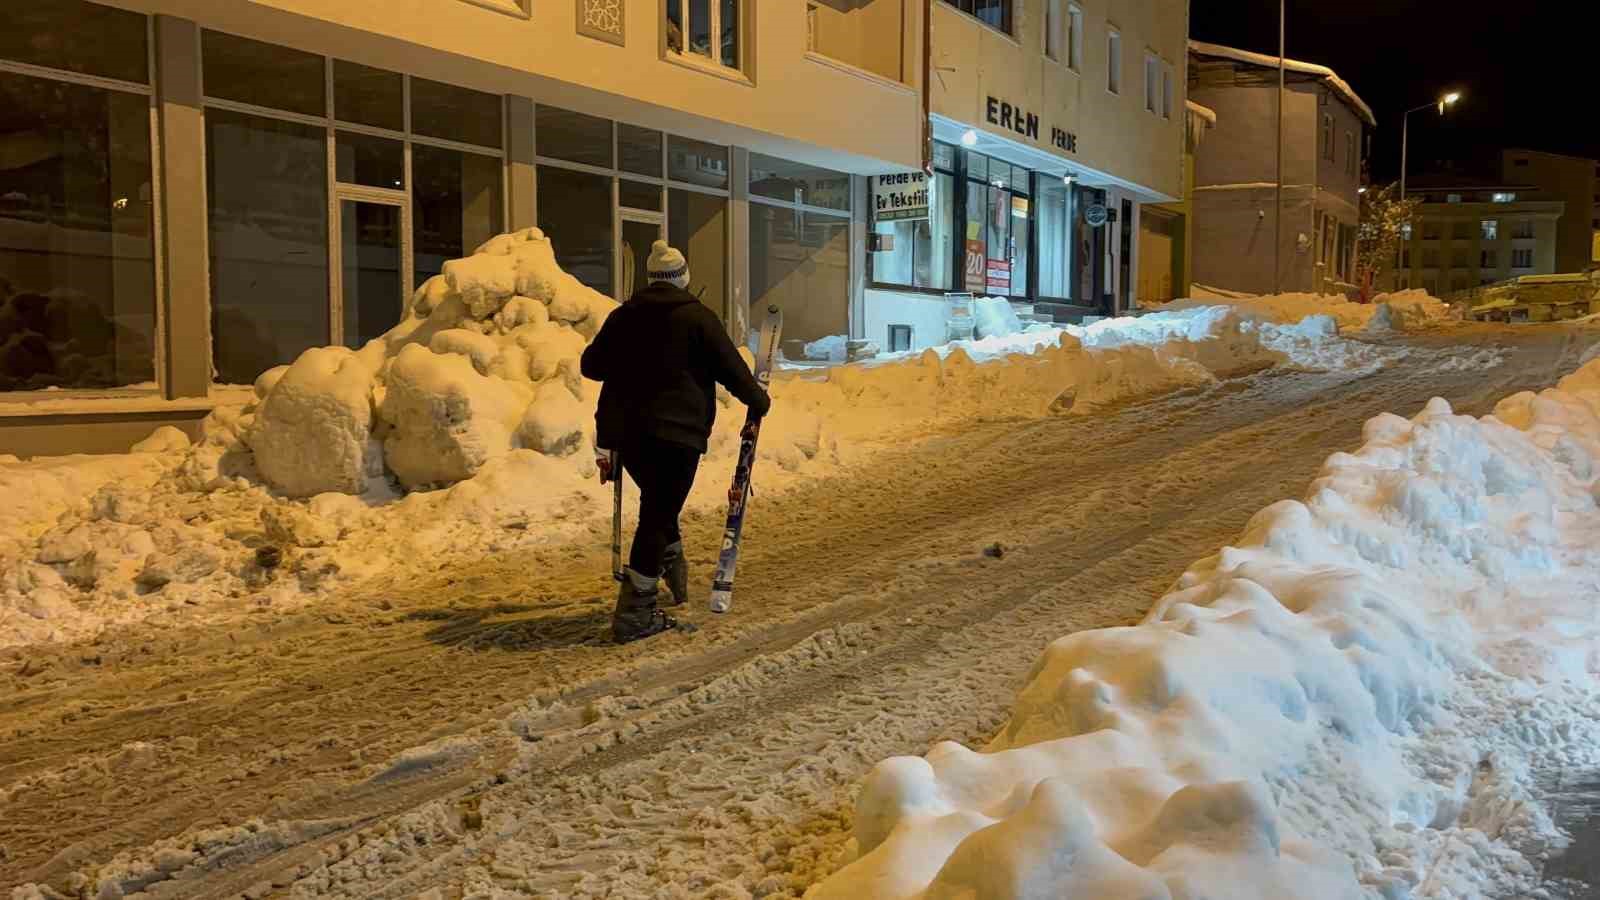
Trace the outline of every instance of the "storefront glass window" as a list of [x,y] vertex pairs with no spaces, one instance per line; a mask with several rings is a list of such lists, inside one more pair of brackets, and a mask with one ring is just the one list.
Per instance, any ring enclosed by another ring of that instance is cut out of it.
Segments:
[[334,60],[334,90],[335,118],[344,121],[400,131],[404,129],[403,78],[401,74],[365,66],[341,60]]
[[1037,200],[1038,251],[1038,297],[1064,300],[1071,298],[1071,252],[1072,234],[1070,225],[1072,217],[1071,189],[1057,179],[1041,177]]
[[674,135],[669,137],[668,158],[668,177],[674,181],[720,189],[728,188],[728,151],[726,147]]
[[[983,158],[977,154],[969,154],[968,167],[966,254],[964,289],[993,296],[1028,296],[1029,261],[1028,252],[1032,211],[1028,188],[1028,171],[999,160]],[[978,173],[985,173],[987,178],[980,178]]]
[[420,135],[498,149],[502,147],[502,100],[500,96],[420,78],[411,77],[412,131]]
[[338,182],[396,190],[404,190],[404,145],[401,141],[341,131],[336,136],[336,154],[335,175]]
[[484,155],[422,145],[413,145],[413,229],[414,277],[416,285],[441,272],[444,262],[465,256],[502,230],[502,163],[500,159]]
[[753,195],[766,197],[784,202],[847,211],[850,207],[850,180],[847,174],[752,153],[750,157],[750,191]]
[[329,343],[327,162],[326,129],[213,109],[206,112],[214,365],[223,383],[248,384],[267,368],[291,362],[305,349]]
[[552,242],[558,265],[591,288],[610,297],[613,291],[612,276],[614,250],[611,181],[609,177],[542,165],[537,172],[538,221]]
[[146,84],[148,80],[146,17],[141,14],[78,0],[7,0],[0,4],[0,59],[67,71]]
[[660,131],[619,123],[617,127],[617,139],[619,155],[619,167],[622,171],[661,179],[663,173],[662,146],[663,136]]
[[0,72],[0,391],[52,388],[107,388],[152,381],[155,322],[149,100],[144,96]]
[[660,211],[662,204],[662,188],[660,184],[644,183],[624,178],[618,180],[618,205],[625,208],[655,211]]
[[610,169],[613,165],[611,120],[541,104],[536,111],[536,131],[537,153],[541,156]]
[[758,310],[773,302],[784,310],[784,337],[787,347],[847,333],[849,317],[849,221],[847,217],[800,211],[793,208],[751,203],[750,246],[752,309]]
[[872,278],[875,283],[946,291],[951,290],[952,254],[956,235],[954,225],[955,177],[948,172],[937,172],[930,184],[929,218],[874,223],[874,232],[893,236],[893,249],[871,254]]
[[291,48],[208,30],[203,32],[203,80],[205,96],[314,116],[326,116],[325,75],[325,57]]
[[1104,277],[1105,227],[1097,228],[1088,224],[1083,211],[1089,206],[1106,204],[1106,194],[1103,190],[1079,187],[1075,189],[1072,219],[1075,237],[1073,273],[1075,277],[1075,288],[1071,299],[1083,306],[1099,307],[1103,300],[1103,291],[1097,286],[1097,279]]
[[683,253],[689,264],[691,276],[690,291],[700,297],[701,301],[720,315],[726,311],[728,275],[727,258],[727,198],[684,189],[671,189],[668,195],[667,239]]

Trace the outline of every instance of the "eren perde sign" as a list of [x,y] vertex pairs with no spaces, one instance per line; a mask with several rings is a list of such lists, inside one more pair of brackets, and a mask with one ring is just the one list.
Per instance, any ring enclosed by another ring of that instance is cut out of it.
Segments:
[[[1007,102],[991,96],[986,98],[986,119],[988,123],[1011,131],[1035,141],[1040,140],[1040,116]],[[1050,144],[1058,149],[1073,153],[1077,153],[1077,138],[1075,134],[1056,127],[1050,127]]]
[[872,182],[872,196],[876,221],[892,221],[929,218],[929,183],[925,174],[921,172],[876,175]]

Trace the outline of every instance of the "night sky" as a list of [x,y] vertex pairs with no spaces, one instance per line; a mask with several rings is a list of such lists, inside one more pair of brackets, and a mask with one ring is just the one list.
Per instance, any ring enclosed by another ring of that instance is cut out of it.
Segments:
[[[1462,90],[1465,98],[1442,119],[1428,110],[1411,115],[1410,175],[1437,169],[1435,162],[1452,159],[1466,172],[1488,169],[1484,174],[1495,176],[1499,149],[1515,146],[1600,159],[1600,40],[1594,36],[1584,0],[1525,0],[1493,3],[1434,0],[1287,0],[1287,57],[1330,66],[1373,108],[1379,124],[1372,138],[1373,181],[1384,182],[1398,177],[1402,113],[1451,89]],[[1191,0],[1191,35],[1196,39],[1277,55],[1277,0]]]

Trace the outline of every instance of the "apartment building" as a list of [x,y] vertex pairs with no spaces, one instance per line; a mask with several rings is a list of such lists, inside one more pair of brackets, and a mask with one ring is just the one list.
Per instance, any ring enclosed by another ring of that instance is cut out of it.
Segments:
[[[0,454],[123,450],[162,423],[193,430],[223,386],[244,384],[316,344],[358,345],[396,324],[414,287],[497,232],[536,225],[550,233],[561,264],[594,289],[622,298],[641,282],[649,242],[664,235],[688,253],[698,293],[739,333],[752,303],[784,302],[795,338],[847,333],[860,327],[869,175],[920,170],[925,155],[921,0],[793,3],[770,0],[184,0],[8,0],[0,6]],[[967,21],[986,35],[963,66],[1002,56],[1040,33],[987,25],[941,3],[939,30],[951,41]],[[1130,18],[1125,94],[1137,95],[1138,20]],[[1010,81],[988,90],[1042,114],[1045,106]],[[1009,21],[1028,29],[1035,11]],[[1086,131],[1099,122],[1056,124]]]
[[1423,200],[1411,222],[1403,231],[1398,260],[1389,286],[1397,289],[1420,288],[1441,297],[1520,276],[1558,273],[1559,224],[1566,212],[1566,202],[1549,198],[1530,184],[1509,184],[1457,175],[1423,175],[1408,180],[1408,196]]
[[1181,194],[1186,118],[1184,88],[1188,3],[1171,0],[933,0],[930,26],[929,95],[933,175],[902,183],[892,175],[873,187],[863,315],[856,334],[889,349],[919,349],[946,340],[946,292],[1004,296],[1023,308],[1064,321],[1131,310],[1138,304],[1138,240],[1144,204],[1175,201]]
[[1309,62],[1286,60],[1281,186],[1283,223],[1279,227],[1278,108],[1279,57],[1194,41],[1189,43],[1189,97],[1215,112],[1218,124],[1197,151],[1194,200],[1193,280],[1208,285],[1249,292],[1298,291],[1335,292],[1353,290],[1360,208],[1359,198],[1367,131],[1377,125],[1371,109],[1332,69]]
[[1600,202],[1600,179],[1596,179],[1600,164],[1591,159],[1523,149],[1504,150],[1501,159],[1501,178],[1507,182],[1532,186],[1543,199],[1563,201],[1564,209],[1556,227],[1555,271],[1567,273],[1583,272],[1594,260],[1594,235],[1600,228],[1600,213],[1595,213],[1595,205]]

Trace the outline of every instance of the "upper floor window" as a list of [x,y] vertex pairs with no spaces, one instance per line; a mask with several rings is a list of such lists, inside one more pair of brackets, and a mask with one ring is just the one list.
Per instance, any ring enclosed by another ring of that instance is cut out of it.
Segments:
[[1013,12],[1012,12],[1013,0],[943,0],[948,4],[955,7],[989,25],[1008,34],[1012,33]]
[[1081,71],[1083,52],[1084,15],[1081,7],[1075,4],[1069,4],[1066,20],[1067,30],[1066,46],[1067,56],[1067,63],[1070,69]]
[[666,0],[666,43],[669,51],[681,55],[699,57],[731,69],[743,69],[743,49],[740,30],[744,0]]
[[1493,241],[1498,240],[1498,220],[1486,220],[1480,221],[1482,239],[1488,241]]
[[1161,68],[1160,59],[1148,51],[1145,56],[1145,95],[1146,111],[1153,113],[1158,113],[1159,107],[1159,88]]
[[1448,193],[1445,198],[1447,203],[1458,204],[1463,202],[1463,195],[1459,193]]
[[1107,57],[1108,71],[1107,89],[1112,93],[1120,93],[1121,84],[1122,50],[1121,35],[1117,30],[1111,29],[1108,33],[1108,53]]
[[1171,65],[1167,64],[1163,66],[1162,81],[1162,118],[1171,119],[1174,105],[1174,73]]
[[1452,240],[1467,240],[1471,238],[1470,222],[1465,220],[1459,220],[1452,222],[1451,236]]
[[1518,195],[1514,192],[1493,192],[1491,196],[1491,202],[1498,203],[1511,203],[1516,201]]
[[1348,129],[1345,133],[1345,173],[1353,176],[1358,174],[1358,164],[1355,135]]
[[1063,0],[1045,0],[1044,45],[1044,52],[1047,58],[1060,62],[1063,59],[1064,25],[1062,13]]
[[1514,249],[1512,252],[1512,266],[1515,268],[1532,268],[1534,264],[1533,261],[1533,251],[1530,247],[1523,249]]
[[1531,239],[1535,237],[1534,224],[1532,220],[1522,220],[1514,223],[1513,232],[1513,238],[1518,239]]
[[1332,161],[1335,157],[1334,120],[1331,113],[1324,113],[1322,127],[1322,156],[1326,159]]

